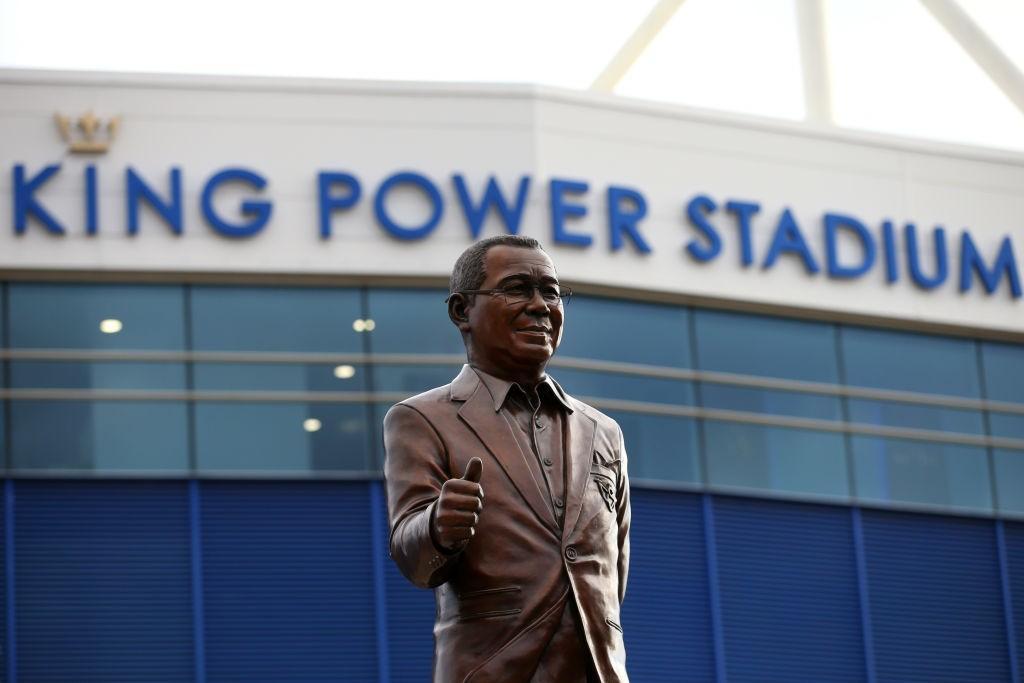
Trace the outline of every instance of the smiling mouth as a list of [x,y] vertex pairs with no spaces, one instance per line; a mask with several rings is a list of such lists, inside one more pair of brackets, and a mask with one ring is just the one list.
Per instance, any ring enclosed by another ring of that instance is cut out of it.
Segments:
[[536,327],[520,328],[517,332],[522,332],[526,333],[537,334],[551,335],[552,331],[548,328]]

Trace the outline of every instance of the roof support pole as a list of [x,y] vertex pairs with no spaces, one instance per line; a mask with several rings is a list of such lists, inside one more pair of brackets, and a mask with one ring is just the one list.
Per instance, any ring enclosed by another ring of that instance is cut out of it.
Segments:
[[1024,74],[954,0],[920,0],[922,5],[956,41],[975,62],[1015,105],[1024,114]]
[[621,79],[673,16],[685,0],[659,0],[656,4],[634,31],[590,86],[590,90],[600,92],[612,92]]
[[830,69],[828,59],[827,42],[824,23],[824,0],[796,0],[795,5],[796,9],[806,118],[810,123],[833,124]]

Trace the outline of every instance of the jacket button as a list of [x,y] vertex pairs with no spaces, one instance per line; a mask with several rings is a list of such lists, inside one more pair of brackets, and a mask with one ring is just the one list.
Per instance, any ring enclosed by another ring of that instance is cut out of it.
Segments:
[[564,552],[565,556],[568,561],[573,562],[578,558],[578,552],[574,546],[571,545],[566,547]]

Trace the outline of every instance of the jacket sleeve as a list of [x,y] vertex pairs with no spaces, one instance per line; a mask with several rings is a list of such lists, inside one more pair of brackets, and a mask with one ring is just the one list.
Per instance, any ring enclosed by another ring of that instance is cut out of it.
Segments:
[[389,547],[391,556],[404,576],[418,587],[432,588],[445,582],[458,560],[459,553],[447,553],[436,546],[431,533],[432,513],[443,484],[450,476],[446,449],[438,433],[420,412],[406,404],[397,404],[390,409],[384,420],[385,475],[390,533]]
[[628,578],[630,545],[629,540],[629,531],[631,519],[630,496],[627,456],[621,428],[617,426],[619,434],[620,468],[617,496],[618,554],[617,568],[618,578],[618,593],[619,603],[623,603]]

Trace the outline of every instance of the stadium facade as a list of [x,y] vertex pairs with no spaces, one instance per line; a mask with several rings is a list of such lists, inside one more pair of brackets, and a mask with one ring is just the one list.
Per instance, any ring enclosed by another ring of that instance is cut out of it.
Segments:
[[623,617],[630,672],[635,681],[951,683],[1022,680],[1024,645],[1024,156],[781,123],[536,87],[365,83],[0,71],[0,261],[2,292],[4,484],[0,544],[0,671],[12,682],[424,681],[430,670],[433,597],[406,584],[388,560],[379,425],[389,404],[454,377],[462,361],[461,341],[444,314],[446,276],[457,255],[476,238],[513,231],[539,238],[576,292],[566,311],[566,336],[550,372],[571,392],[617,418],[625,432],[634,491],[633,566]]

